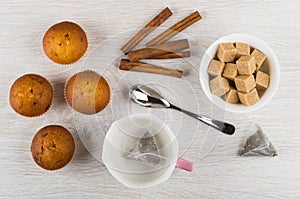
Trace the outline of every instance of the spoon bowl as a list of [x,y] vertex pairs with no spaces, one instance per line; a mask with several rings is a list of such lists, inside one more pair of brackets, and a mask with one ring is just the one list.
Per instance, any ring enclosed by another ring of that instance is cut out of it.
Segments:
[[145,107],[164,108],[170,108],[171,106],[171,104],[166,100],[157,92],[151,88],[148,87],[143,85],[137,84],[133,86],[132,86],[129,93],[130,98],[134,101],[140,105]]

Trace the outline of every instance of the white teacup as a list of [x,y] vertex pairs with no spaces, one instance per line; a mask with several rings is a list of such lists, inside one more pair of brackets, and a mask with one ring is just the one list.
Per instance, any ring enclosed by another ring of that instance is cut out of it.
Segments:
[[[108,170],[112,175],[114,177],[125,186],[133,188],[144,188],[154,186],[167,180],[170,176],[176,166],[188,170],[192,167],[191,163],[181,159],[178,160],[178,143],[176,137],[167,125],[162,121],[156,117],[150,114],[134,114],[121,119],[113,123],[105,137],[103,149],[102,159]],[[162,164],[155,166],[144,164],[137,161],[126,158],[126,156],[129,152],[130,148],[136,143],[137,139],[141,137],[146,131],[150,132],[156,139],[159,151],[161,156],[166,157]],[[189,168],[185,168],[186,165]]]

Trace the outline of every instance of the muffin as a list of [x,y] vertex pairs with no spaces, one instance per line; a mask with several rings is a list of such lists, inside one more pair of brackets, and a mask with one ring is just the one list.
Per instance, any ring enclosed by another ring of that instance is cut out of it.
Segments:
[[72,134],[65,128],[61,126],[57,125],[49,125],[39,130],[32,140],[31,149],[32,156],[35,162],[41,167],[47,170],[54,170],[59,169],[65,166],[69,163],[73,156],[75,148],[75,143]]
[[87,49],[88,43],[86,35],[83,29],[78,25],[72,22],[65,21],[54,25],[48,29],[43,38],[43,48],[46,55],[53,61],[59,64],[70,64],[77,61],[83,56]]
[[105,108],[109,102],[110,98],[110,89],[108,84],[104,77],[100,76],[100,75],[93,71],[84,71],[76,74],[69,79],[66,85],[65,90],[65,97],[68,103],[72,108],[81,113],[86,114],[94,114],[99,112]]
[[44,113],[49,109],[52,103],[53,97],[53,89],[50,83],[43,77],[39,75],[35,74],[27,74],[18,78],[13,84],[10,90],[10,104],[13,109],[18,113],[24,116],[31,117],[42,115]]

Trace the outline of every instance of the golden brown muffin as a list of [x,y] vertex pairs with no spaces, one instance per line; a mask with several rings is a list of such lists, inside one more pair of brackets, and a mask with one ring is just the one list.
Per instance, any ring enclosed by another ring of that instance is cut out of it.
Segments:
[[39,75],[35,74],[27,74],[18,78],[13,84],[10,90],[10,104],[13,109],[18,113],[24,116],[31,117],[38,116],[46,112],[50,108],[53,98],[53,89],[50,83],[43,77]]
[[77,61],[83,56],[87,49],[88,43],[86,35],[83,29],[78,25],[72,22],[61,22],[52,26],[48,30],[45,34],[43,40],[43,48],[46,55],[53,61],[59,64],[70,64]]
[[32,140],[31,149],[32,156],[35,162],[41,167],[47,170],[54,170],[59,169],[63,167],[69,163],[73,156],[75,148],[75,143],[72,134],[68,130],[61,126],[57,125],[49,125],[39,130]]
[[84,71],[76,74],[70,78],[66,85],[65,92],[65,96],[67,101],[69,105],[79,112],[85,114],[93,114],[99,112],[106,107],[109,102],[110,98],[110,89],[108,84],[104,77],[100,76],[100,75],[93,71]]

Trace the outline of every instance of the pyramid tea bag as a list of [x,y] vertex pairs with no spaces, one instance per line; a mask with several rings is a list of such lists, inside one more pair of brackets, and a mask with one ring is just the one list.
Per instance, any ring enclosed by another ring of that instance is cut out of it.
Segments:
[[148,165],[153,166],[161,165],[166,158],[160,155],[155,137],[150,133],[147,130],[136,142],[130,151],[129,149],[129,153],[126,157],[126,158],[135,160],[144,163]]
[[257,124],[253,123],[249,129],[248,128],[248,133],[252,135],[247,138],[244,144],[238,153],[239,156],[262,155],[269,156],[276,156],[277,154],[276,150],[272,144],[269,140],[264,133],[263,129]]

